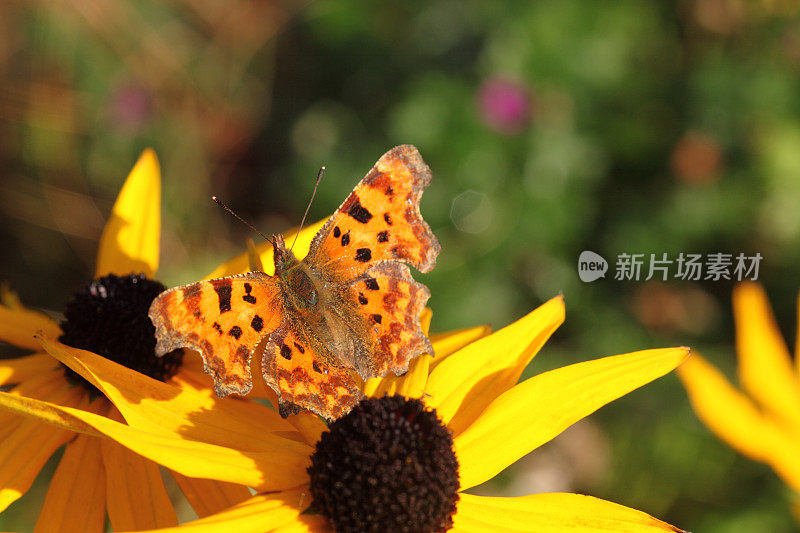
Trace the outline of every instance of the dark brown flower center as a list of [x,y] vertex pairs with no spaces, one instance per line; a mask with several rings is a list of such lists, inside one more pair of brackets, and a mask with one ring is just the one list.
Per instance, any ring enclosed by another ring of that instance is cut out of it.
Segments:
[[414,532],[427,533],[447,530],[451,527],[458,497],[458,465],[454,451],[452,435],[436,416],[435,410],[427,410],[421,401],[400,396],[379,398],[365,398],[349,413],[333,423],[317,444],[308,471],[311,481],[310,490],[314,500],[312,509],[327,517],[337,532]]
[[[155,297],[165,289],[164,285],[157,281],[149,279],[143,274],[133,274],[122,277],[111,274],[92,281],[81,287],[67,304],[61,326],[63,333],[59,339],[63,344],[91,351],[132,369],[162,381],[174,375],[182,363],[183,351],[177,350],[159,358],[155,356],[155,329],[148,316],[149,307]],[[65,374],[73,383],[82,385],[93,394],[100,394],[96,388],[73,370],[65,366]]]

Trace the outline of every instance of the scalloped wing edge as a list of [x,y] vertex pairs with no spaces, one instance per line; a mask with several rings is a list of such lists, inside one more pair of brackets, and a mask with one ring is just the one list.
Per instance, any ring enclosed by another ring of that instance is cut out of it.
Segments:
[[[397,146],[383,154],[353,190],[357,191],[362,185],[370,185],[372,181],[382,174],[378,167],[387,165],[391,160],[401,160],[409,170],[414,179],[412,186],[413,197],[410,203],[412,207],[409,223],[413,228],[419,228],[419,235],[415,231],[415,235],[421,242],[428,243],[424,258],[418,262],[408,262],[422,273],[427,273],[435,267],[436,260],[441,250],[441,245],[428,224],[423,218],[420,211],[420,204],[421,196],[432,180],[432,172],[415,146],[406,144]],[[311,243],[308,255],[312,256],[319,247],[322,241],[332,229],[334,222],[332,215],[315,235]],[[337,209],[334,213],[340,212],[350,200],[350,195]],[[381,262],[394,261],[406,262],[400,259],[389,259]]]
[[[178,349],[185,348],[197,351],[202,356],[204,372],[212,376],[216,395],[222,397],[232,394],[246,396],[252,389],[253,385],[250,364],[262,341],[269,335],[271,331],[265,331],[251,349],[239,354],[242,371],[241,375],[228,372],[223,358],[215,356],[212,343],[195,331],[184,331],[175,327],[170,319],[167,309],[172,303],[181,304],[188,293],[199,292],[206,286],[211,286],[224,280],[253,278],[256,273],[271,279],[272,277],[262,272],[248,272],[248,273],[201,281],[168,289],[159,294],[151,304],[148,315],[155,328],[156,345],[154,350],[157,357]],[[174,302],[175,295],[180,295],[180,300]]]

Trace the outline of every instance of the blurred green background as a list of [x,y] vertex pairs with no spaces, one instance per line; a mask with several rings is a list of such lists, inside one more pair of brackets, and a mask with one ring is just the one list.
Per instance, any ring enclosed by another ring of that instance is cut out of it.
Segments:
[[[486,322],[500,328],[561,291],[566,297],[567,320],[529,368],[529,374],[579,361],[646,348],[684,344],[697,348],[732,377],[735,360],[729,281],[614,281],[614,260],[619,253],[761,253],[761,275],[788,341],[794,344],[800,251],[800,13],[796,2],[773,0],[692,0],[665,2],[567,0],[558,2],[398,1],[143,1],[89,0],[81,2],[2,2],[0,10],[0,274],[30,306],[59,311],[77,285],[91,276],[98,236],[121,182],[143,147],[155,147],[162,165],[164,213],[160,278],[167,286],[197,280],[221,261],[241,251],[250,232],[208,201],[215,193],[267,234],[298,224],[320,165],[328,167],[309,218],[329,215],[383,152],[400,143],[414,143],[433,170],[435,180],[422,199],[422,210],[444,247],[435,271],[419,278],[431,288],[434,332]],[[675,375],[670,375],[615,402],[524,459],[479,492],[510,495],[552,490],[585,492],[645,511],[689,531],[796,531],[789,507],[794,498],[767,467],[745,460],[715,439],[695,418]],[[43,482],[0,518],[0,529],[30,529],[42,499]],[[594,250],[613,263],[607,278],[585,284],[577,277],[577,258],[582,250]]]

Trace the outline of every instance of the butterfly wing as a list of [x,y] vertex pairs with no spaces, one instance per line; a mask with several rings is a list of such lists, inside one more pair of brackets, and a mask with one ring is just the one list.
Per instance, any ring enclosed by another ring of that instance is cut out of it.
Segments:
[[440,246],[427,223],[422,218],[419,210],[420,196],[431,180],[431,172],[414,146],[402,145],[384,154],[315,237],[305,261],[327,285],[336,289],[331,291],[331,312],[339,317],[338,323],[356,339],[346,349],[334,350],[342,363],[356,370],[363,379],[384,375],[389,370],[399,373],[406,371],[409,360],[425,352],[432,353],[431,344],[420,328],[419,315],[430,295],[426,287],[412,279],[406,262],[425,273],[433,268]]
[[205,371],[213,376],[217,395],[222,397],[232,393],[245,396],[252,388],[250,361],[253,353],[261,340],[280,325],[279,299],[279,286],[274,278],[262,272],[250,272],[245,274],[199,282],[164,291],[151,304],[149,315],[156,329],[156,355],[162,355],[178,348],[187,347],[199,351],[203,357]]
[[399,375],[407,371],[409,360],[423,353],[433,354],[432,345],[421,329],[419,318],[430,295],[429,290],[422,284],[414,281],[408,268],[405,264],[384,262],[369,270],[368,276],[350,285],[350,302],[365,320],[370,335],[366,350],[360,359],[367,362],[369,368],[359,368],[359,361],[355,361],[355,367],[365,378],[385,375],[390,370]]
[[270,334],[263,356],[262,370],[265,381],[279,396],[279,412],[284,417],[298,412],[303,409],[308,409],[329,420],[335,419],[347,413],[363,396],[359,381],[353,373],[333,360],[324,347],[315,342],[314,338],[303,333],[303,325],[292,321],[287,314],[282,325]]
[[353,280],[381,261],[401,261],[409,263],[422,272],[428,272],[434,267],[440,246],[427,223],[422,218],[419,209],[421,195],[432,179],[430,170],[415,147],[404,145],[394,148],[382,156],[313,239],[306,262],[342,280]]

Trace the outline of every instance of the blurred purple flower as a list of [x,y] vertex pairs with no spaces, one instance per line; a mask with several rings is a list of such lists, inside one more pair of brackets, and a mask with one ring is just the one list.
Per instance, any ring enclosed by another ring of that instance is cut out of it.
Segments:
[[481,117],[488,126],[500,133],[510,135],[518,133],[529,124],[531,112],[531,99],[528,89],[520,83],[506,79],[496,78],[490,78],[483,83],[478,93],[477,102]]
[[143,126],[145,122],[149,119],[152,113],[152,100],[149,93],[142,87],[138,85],[130,83],[126,83],[119,86],[111,92],[109,107],[112,125],[120,129],[129,130],[136,130]]

